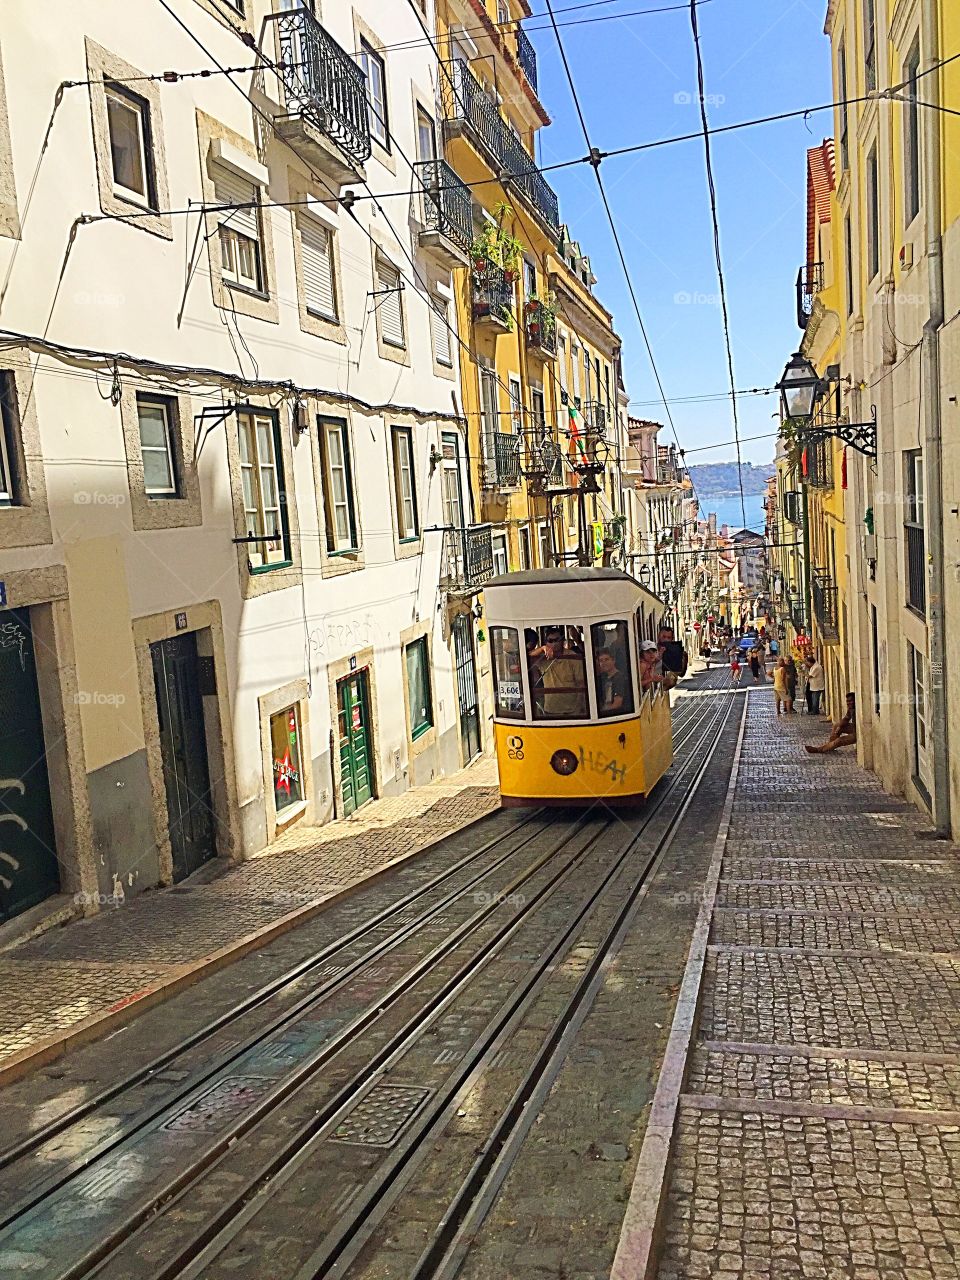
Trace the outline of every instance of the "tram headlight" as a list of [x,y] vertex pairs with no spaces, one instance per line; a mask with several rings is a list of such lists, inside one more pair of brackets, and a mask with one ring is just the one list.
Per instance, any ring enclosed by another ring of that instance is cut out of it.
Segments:
[[580,765],[579,757],[573,752],[567,749],[560,749],[553,754],[550,763],[554,771],[561,775],[566,776],[572,775]]

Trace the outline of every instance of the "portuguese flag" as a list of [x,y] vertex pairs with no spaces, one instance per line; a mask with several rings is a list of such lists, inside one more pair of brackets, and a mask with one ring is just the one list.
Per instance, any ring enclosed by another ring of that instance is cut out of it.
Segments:
[[573,465],[587,462],[587,456],[582,437],[583,418],[580,412],[573,403],[568,402],[568,431],[570,442],[569,454]]

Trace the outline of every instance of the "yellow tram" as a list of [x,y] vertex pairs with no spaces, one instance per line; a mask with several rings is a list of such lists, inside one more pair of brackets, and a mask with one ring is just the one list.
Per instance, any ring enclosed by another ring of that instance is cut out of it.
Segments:
[[498,576],[485,585],[485,610],[489,631],[494,686],[495,736],[502,800],[505,805],[583,805],[600,799],[607,804],[634,804],[644,799],[673,762],[673,751],[669,691],[653,673],[658,625],[664,604],[627,573],[609,567],[530,570]]

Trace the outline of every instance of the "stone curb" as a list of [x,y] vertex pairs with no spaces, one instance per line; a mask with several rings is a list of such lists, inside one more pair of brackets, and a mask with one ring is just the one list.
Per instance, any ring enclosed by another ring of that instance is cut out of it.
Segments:
[[719,828],[704,886],[704,895],[692,938],[676,1008],[611,1271],[609,1280],[653,1280],[658,1260],[656,1254],[657,1237],[668,1188],[668,1160],[694,1032],[714,906],[729,832],[747,720],[748,698],[744,697],[740,728]]
[[496,807],[458,827],[452,827],[326,896],[288,913],[271,923],[189,964],[172,967],[163,979],[123,998],[116,1004],[79,1022],[69,1029],[40,1039],[35,1044],[0,1061],[0,1089],[16,1081],[86,1043],[131,1021],[140,1014],[297,927],[389,872],[498,811]]

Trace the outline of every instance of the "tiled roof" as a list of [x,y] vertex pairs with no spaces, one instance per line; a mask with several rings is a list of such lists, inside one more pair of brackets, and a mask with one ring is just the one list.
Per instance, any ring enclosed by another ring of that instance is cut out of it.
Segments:
[[817,261],[816,238],[818,226],[829,221],[831,214],[831,195],[835,189],[835,149],[833,139],[828,138],[816,147],[809,149],[807,153],[807,262]]

